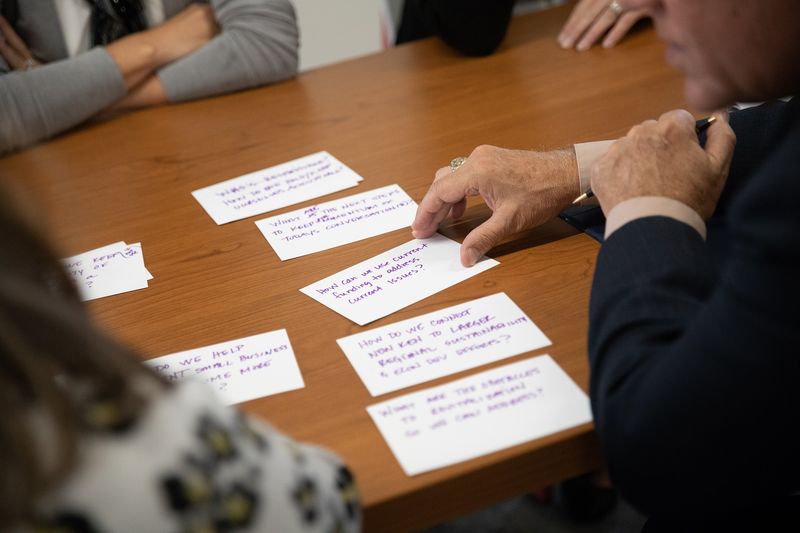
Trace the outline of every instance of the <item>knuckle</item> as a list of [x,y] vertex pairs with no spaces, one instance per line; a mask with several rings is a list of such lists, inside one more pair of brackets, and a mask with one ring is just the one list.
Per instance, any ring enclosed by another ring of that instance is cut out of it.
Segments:
[[435,173],[434,178],[434,183],[448,175],[451,171],[449,167],[443,167],[438,169]]
[[641,137],[647,135],[653,128],[658,122],[654,120],[646,120],[639,124],[633,126],[629,131],[627,137]]
[[443,179],[438,179],[433,182],[432,183],[429,189],[429,193],[431,193],[437,196],[439,196],[443,187],[444,181],[447,181]]
[[470,155],[470,157],[482,158],[487,156],[493,152],[497,150],[497,147],[491,145],[483,144],[475,147]]
[[682,109],[674,109],[676,110],[671,110],[661,115],[660,120],[677,122],[694,121],[693,117],[689,111]]
[[645,122],[632,126],[628,132],[627,137],[631,137],[635,138],[643,135],[645,130]]

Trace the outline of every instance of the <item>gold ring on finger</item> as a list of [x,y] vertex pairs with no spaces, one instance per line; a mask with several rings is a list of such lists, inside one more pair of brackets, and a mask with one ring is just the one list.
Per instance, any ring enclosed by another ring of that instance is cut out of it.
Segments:
[[455,172],[467,159],[466,157],[460,156],[455,158],[450,161],[450,168],[451,172]]

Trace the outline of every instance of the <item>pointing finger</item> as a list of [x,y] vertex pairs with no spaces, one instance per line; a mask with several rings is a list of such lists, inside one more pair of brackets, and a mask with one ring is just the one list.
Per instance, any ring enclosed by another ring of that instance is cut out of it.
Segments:
[[469,176],[467,172],[459,171],[442,176],[438,176],[419,204],[416,215],[411,227],[414,238],[427,238],[437,231],[438,226],[446,217],[454,205],[464,200],[467,195],[467,187]]

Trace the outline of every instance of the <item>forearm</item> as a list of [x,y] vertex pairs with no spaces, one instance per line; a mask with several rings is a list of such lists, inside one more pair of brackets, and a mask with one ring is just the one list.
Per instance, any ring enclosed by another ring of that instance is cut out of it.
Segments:
[[165,89],[157,75],[151,75],[136,86],[122,99],[108,109],[111,114],[165,104],[169,102]]
[[101,112],[110,110],[131,90],[135,90],[128,101],[118,109],[155,104],[166,100],[162,85],[152,76],[156,70],[186,54],[195,44],[188,40],[176,44],[169,34],[172,30],[164,25],[151,30],[130,35],[103,48],[98,47],[78,56],[25,71],[16,71],[0,77],[0,154],[53,136],[77,125]]
[[0,77],[0,154],[23,147],[57,134],[81,123],[109,106],[124,96],[126,92],[126,83],[112,56],[100,47],[74,58],[49,64],[26,71],[13,72]]
[[131,90],[152,74],[162,63],[157,48],[151,43],[137,35],[128,37],[115,42],[106,47],[107,52],[115,62],[124,81],[127,90]]
[[297,72],[299,40],[294,10],[288,0],[216,0],[212,2],[217,20],[221,27],[221,33],[200,49],[184,58],[169,65],[157,73],[170,102],[177,102],[210,96],[253,87],[289,78]]

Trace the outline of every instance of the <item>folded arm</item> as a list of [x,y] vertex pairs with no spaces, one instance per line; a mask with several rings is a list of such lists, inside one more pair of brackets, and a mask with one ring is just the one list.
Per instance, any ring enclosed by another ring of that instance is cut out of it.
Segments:
[[53,136],[77,125],[120,102],[127,94],[152,78],[154,72],[188,54],[205,44],[217,31],[216,23],[208,17],[209,8],[193,5],[157,28],[127,36],[103,48],[98,47],[78,56],[24,70],[16,70],[0,76],[0,154],[23,147]]
[[298,31],[293,7],[288,0],[213,0],[212,6],[221,31],[202,48],[160,70],[157,75],[169,101],[178,102],[254,87],[289,78],[296,74],[298,63]]

